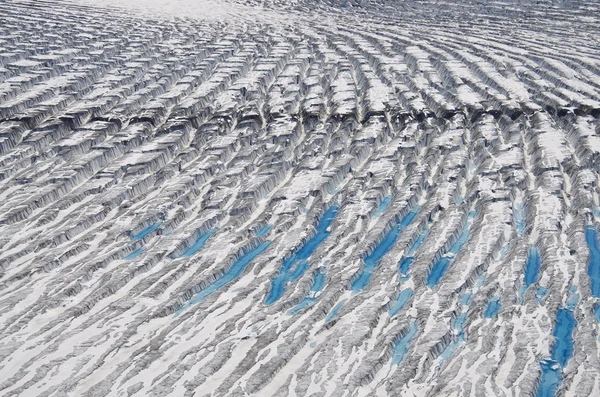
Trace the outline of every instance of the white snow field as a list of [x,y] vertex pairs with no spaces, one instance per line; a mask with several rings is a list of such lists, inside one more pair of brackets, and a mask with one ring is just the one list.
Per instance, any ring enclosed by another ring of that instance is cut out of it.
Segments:
[[600,2],[586,1],[213,0],[39,0],[0,0],[0,397],[164,396],[261,397],[308,396],[600,396]]

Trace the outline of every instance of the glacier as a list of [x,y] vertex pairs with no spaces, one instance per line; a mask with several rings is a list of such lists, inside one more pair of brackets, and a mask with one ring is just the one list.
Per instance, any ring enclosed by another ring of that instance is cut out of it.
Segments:
[[239,397],[520,396],[599,396],[600,387],[600,2],[589,0],[104,0],[0,0],[0,396],[34,397],[165,396]]

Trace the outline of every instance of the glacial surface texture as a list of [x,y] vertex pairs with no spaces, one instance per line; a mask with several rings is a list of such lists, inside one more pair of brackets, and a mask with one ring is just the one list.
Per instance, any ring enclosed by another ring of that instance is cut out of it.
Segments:
[[498,1],[256,0],[19,1],[0,0],[0,396],[73,396],[268,396],[600,396],[600,187],[600,7],[597,2]]

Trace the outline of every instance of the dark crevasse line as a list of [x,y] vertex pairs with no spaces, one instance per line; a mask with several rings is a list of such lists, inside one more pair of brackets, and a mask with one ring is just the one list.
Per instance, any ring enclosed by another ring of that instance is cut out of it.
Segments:
[[143,229],[143,230],[136,234],[131,236],[131,240],[138,240],[142,239],[155,230],[159,227],[161,226],[162,222],[158,222],[151,225]]
[[212,229],[202,234],[196,239],[194,243],[183,252],[180,257],[185,258],[189,257],[193,255],[197,252],[205,245],[208,240],[217,230]]
[[340,208],[334,205],[328,208],[322,216],[316,228],[316,233],[312,238],[302,245],[300,249],[294,254],[284,261],[276,277],[271,282],[271,287],[268,295],[265,300],[265,304],[270,305],[279,300],[284,294],[287,283],[295,280],[302,276],[309,266],[308,259],[319,246],[330,234],[329,228],[333,222]]
[[551,354],[551,359],[547,360],[542,360],[540,364],[542,372],[536,395],[538,397],[552,397],[556,395],[556,392],[563,378],[562,371],[567,364],[569,359],[573,356],[574,344],[574,340],[572,334],[577,325],[573,310],[566,308],[562,308],[557,311],[556,318],[556,322],[553,333],[555,340]]
[[415,321],[412,321],[406,334],[399,338],[394,345],[391,364],[392,366],[400,364],[403,360],[407,352],[412,341],[418,332],[418,327]]
[[590,254],[588,268],[588,276],[590,277],[591,285],[591,292],[593,297],[600,298],[600,247],[598,241],[598,234],[596,229],[591,225],[586,228],[585,235]]
[[488,304],[484,313],[484,318],[492,318],[497,316],[500,310],[501,306],[501,301],[499,297],[495,296],[489,300]]
[[377,267],[381,260],[393,246],[396,242],[401,232],[413,221],[417,214],[420,207],[417,205],[400,221],[388,232],[380,243],[376,246],[372,252],[363,259],[364,263],[364,267],[358,278],[352,283],[351,288],[352,292],[355,293],[364,289],[368,284],[376,267]]
[[266,250],[270,246],[271,242],[269,241],[265,241],[246,252],[235,261],[231,266],[228,271],[221,276],[208,286],[198,293],[189,301],[176,312],[180,312],[193,305],[200,302],[223,286],[237,278],[242,274],[245,269],[252,261]]
[[427,280],[427,286],[431,288],[437,285],[445,274],[450,264],[454,258],[460,251],[467,241],[470,235],[471,228],[476,212],[474,210],[469,212],[467,220],[459,237],[455,243],[451,247],[435,264],[432,268]]
[[313,275],[313,279],[311,287],[307,294],[300,303],[293,308],[289,310],[288,314],[293,315],[307,307],[308,307],[314,302],[315,302],[320,292],[323,288],[325,284],[326,280],[326,273],[324,268],[318,268]]

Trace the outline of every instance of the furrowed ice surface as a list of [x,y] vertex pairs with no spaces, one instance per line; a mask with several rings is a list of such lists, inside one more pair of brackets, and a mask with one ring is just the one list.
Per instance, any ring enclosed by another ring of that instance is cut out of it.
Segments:
[[110,396],[205,396],[218,397],[571,396],[594,397],[600,394],[600,251],[597,228],[600,216],[600,3],[590,0],[404,1],[105,0],[0,0],[0,396]]

